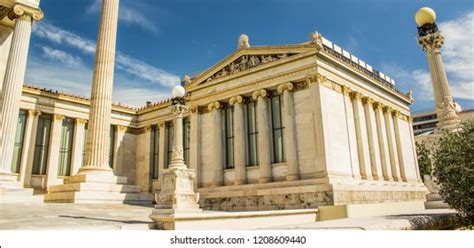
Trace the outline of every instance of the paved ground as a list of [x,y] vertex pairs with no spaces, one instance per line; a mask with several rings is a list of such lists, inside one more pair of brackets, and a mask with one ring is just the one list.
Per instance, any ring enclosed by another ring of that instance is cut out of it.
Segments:
[[70,204],[2,204],[0,207],[0,229],[5,230],[51,230],[55,229],[70,230],[81,230],[102,229],[107,230],[130,229],[137,229],[142,230],[149,229],[148,224],[152,223],[148,217],[152,210],[153,206],[114,205],[92,205]]
[[[151,222],[148,217],[152,210],[153,206],[113,205],[97,205],[63,204],[2,204],[0,207],[0,230],[92,230],[118,230],[122,229],[131,230],[147,230]],[[454,211],[450,210],[426,210],[426,211],[405,215],[398,215],[335,220],[306,223],[288,226],[276,226],[269,229],[347,229],[370,230],[396,230],[419,229],[445,229],[453,226],[454,216]]]

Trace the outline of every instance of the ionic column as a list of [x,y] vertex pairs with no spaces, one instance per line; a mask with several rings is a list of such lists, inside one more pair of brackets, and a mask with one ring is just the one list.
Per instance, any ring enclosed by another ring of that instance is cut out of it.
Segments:
[[166,134],[165,136],[166,130],[166,124],[165,122],[158,124],[159,130],[159,135],[160,133],[159,142],[159,148],[158,171],[158,177],[159,181],[162,177],[161,176],[165,167],[165,157],[167,153],[165,144],[166,142]]
[[85,123],[88,122],[84,119],[76,118],[75,121],[73,139],[72,153],[71,158],[71,169],[72,175],[76,175],[78,172],[82,164],[83,155],[84,143],[85,127]]
[[387,156],[386,140],[384,134],[384,130],[385,128],[382,123],[382,115],[383,115],[382,111],[382,107],[381,103],[377,102],[376,101],[373,105],[375,114],[376,122],[376,127],[379,147],[379,151],[381,163],[382,173],[384,180],[390,181],[391,177],[390,172],[391,172],[390,168],[389,161],[387,161]]
[[200,124],[199,107],[195,106],[190,109],[191,114],[190,115],[190,153],[190,163],[189,168],[194,170],[195,174],[195,180],[193,180],[194,186],[194,190],[197,190],[198,186],[200,182],[200,166],[201,162],[200,157],[201,154],[200,149]]
[[386,133],[389,152],[390,163],[391,167],[392,176],[395,182],[399,180],[399,171],[398,164],[397,149],[395,143],[394,145],[395,140],[394,135],[393,122],[391,116],[392,108],[391,108],[387,106],[383,108],[383,112],[385,123]]
[[28,114],[27,117],[24,137],[23,150],[21,159],[20,172],[20,180],[21,184],[25,187],[29,187],[31,183],[32,165],[33,158],[31,159],[31,163],[29,163],[30,159],[28,158],[34,156],[34,151],[36,139],[36,133],[37,129],[38,117],[41,112],[33,110],[28,110]]
[[213,176],[212,187],[222,186],[224,183],[223,160],[223,155],[222,132],[222,127],[221,104],[218,102],[214,102],[208,105],[208,109],[211,113],[211,118],[214,128],[212,135],[212,152],[213,158],[212,160]]
[[354,119],[355,127],[356,139],[358,154],[359,170],[361,175],[361,179],[372,179],[371,172],[371,168],[370,163],[368,163],[369,158],[365,155],[368,153],[368,149],[367,144],[364,140],[365,136],[363,136],[363,131],[361,123],[362,120],[361,115],[363,115],[363,108],[361,100],[361,94],[357,92],[351,92],[350,96],[351,98],[353,110]]
[[173,143],[171,160],[170,164],[168,168],[173,168],[177,167],[184,168],[188,168],[185,164],[184,158],[183,141],[183,115],[187,108],[186,106],[179,104],[172,106],[172,111],[175,115],[173,129],[174,127],[173,134]]
[[58,184],[62,181],[58,177],[58,170],[59,154],[61,138],[62,127],[62,123],[65,117],[59,114],[53,114],[53,120],[49,145],[48,158],[47,170],[46,183],[47,188],[52,185]]
[[137,140],[137,161],[136,176],[135,181],[141,192],[149,192],[151,185],[150,168],[151,154],[151,150],[152,128],[150,124],[144,127],[142,132],[138,135]]
[[402,181],[407,182],[407,178],[406,176],[404,158],[403,150],[401,141],[399,125],[398,119],[400,118],[400,112],[398,111],[393,111],[392,114],[393,121],[395,134],[395,139],[397,148],[397,152],[399,164],[400,176],[402,180]]
[[426,53],[429,65],[432,84],[435,100],[435,108],[438,120],[437,128],[441,129],[446,129],[451,130],[456,128],[460,122],[455,109],[453,99],[450,90],[441,54],[441,48],[444,43],[444,39],[436,24],[433,17],[432,23],[424,23],[418,27],[418,35],[417,40],[422,49]]
[[112,93],[114,74],[115,51],[119,6],[119,0],[103,0],[100,25],[97,43],[96,54],[96,59],[93,78],[87,140],[85,164],[79,171],[79,173],[85,173],[97,171],[103,171],[112,174],[112,170],[108,164],[108,149],[109,137],[111,117],[112,97]]
[[365,97],[362,99],[364,106],[365,118],[369,148],[370,159],[371,171],[372,176],[374,180],[379,180],[380,177],[378,173],[377,167],[377,163],[375,151],[375,146],[373,130],[372,123],[372,116],[371,116],[373,100],[369,97]]
[[246,138],[245,129],[244,103],[244,97],[240,96],[235,96],[230,99],[229,103],[234,106],[233,118],[234,150],[235,176],[234,184],[237,185],[245,184],[247,182],[246,167],[246,147],[245,142]]
[[14,28],[9,55],[4,76],[0,94],[0,174],[11,174],[11,167],[16,129],[20,108],[21,97],[25,74],[31,31],[32,20],[38,21],[43,18],[43,14],[41,10],[17,3],[13,6],[12,11],[9,16],[16,19],[16,23]]
[[298,164],[298,151],[297,144],[296,129],[294,103],[293,93],[294,85],[291,83],[285,83],[280,85],[279,85],[277,89],[279,93],[283,95],[283,101],[282,114],[284,127],[284,148],[285,152],[288,171],[287,177],[287,181],[299,180],[300,176]]
[[269,124],[270,126],[271,122],[269,115],[268,100],[268,94],[266,90],[263,89],[253,92],[252,97],[255,100],[257,100],[257,116],[258,138],[258,145],[259,149],[258,158],[260,171],[260,175],[259,182],[262,183],[272,182],[271,147],[271,138]]

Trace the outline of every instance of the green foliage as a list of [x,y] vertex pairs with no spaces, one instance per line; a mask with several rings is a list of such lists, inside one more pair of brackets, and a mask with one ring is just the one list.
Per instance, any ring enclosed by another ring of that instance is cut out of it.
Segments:
[[421,173],[423,179],[423,175],[431,175],[432,168],[430,156],[430,153],[426,146],[424,142],[420,143],[416,143],[416,150],[418,157],[418,164],[420,172]]
[[461,124],[461,131],[446,133],[440,141],[433,154],[434,166],[434,174],[437,183],[440,188],[440,194],[445,200],[447,204],[458,211],[464,225],[469,226],[474,226],[474,120]]

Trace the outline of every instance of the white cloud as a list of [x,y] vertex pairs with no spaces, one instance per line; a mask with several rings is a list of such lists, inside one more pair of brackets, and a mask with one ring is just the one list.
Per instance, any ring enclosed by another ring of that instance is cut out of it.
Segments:
[[[144,13],[147,7],[140,5],[138,1],[133,0],[133,1],[122,0],[120,6],[119,10],[120,12],[119,17],[119,21],[120,21],[126,24],[140,26],[143,30],[158,34],[158,28]],[[94,0],[87,9],[87,13],[99,13],[101,8],[101,0]]]
[[[117,69],[118,69],[142,79],[165,87],[172,87],[180,82],[180,78],[176,75],[169,73],[164,70],[155,67],[133,57],[118,51],[117,53],[116,64]],[[95,42],[68,31],[62,29],[46,22],[41,22],[33,28],[33,34],[41,38],[45,39],[58,45],[65,45],[80,50],[83,54],[94,55],[95,53]],[[57,57],[60,54],[56,54]]]
[[[474,12],[470,12],[456,19],[440,23],[438,27],[445,38],[445,42],[442,48],[442,53],[452,95],[456,98],[463,99],[474,100],[474,58],[474,24]],[[415,83],[415,85],[405,85],[409,88],[415,88],[415,99],[426,100],[433,100],[434,98],[430,74],[428,69],[420,69],[409,71],[400,67],[391,65],[384,65],[383,70],[393,77],[397,78],[397,82],[406,83]]]
[[52,60],[61,62],[65,64],[66,66],[71,67],[75,67],[79,66],[83,63],[82,62],[81,58],[60,50],[54,49],[47,46],[42,46],[41,48],[43,52],[43,56],[47,58]]

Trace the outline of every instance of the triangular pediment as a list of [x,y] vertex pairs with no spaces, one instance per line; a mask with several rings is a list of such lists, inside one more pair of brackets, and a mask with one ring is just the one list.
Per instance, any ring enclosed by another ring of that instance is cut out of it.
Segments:
[[250,71],[255,68],[263,67],[266,65],[275,64],[279,61],[290,59],[295,56],[302,53],[313,52],[315,51],[314,47],[306,44],[302,44],[300,45],[277,46],[267,47],[252,47],[238,50],[231,54],[221,61],[212,67],[200,73],[192,78],[187,78],[185,81],[185,86],[189,89],[201,84],[215,81],[238,74],[243,74]]

